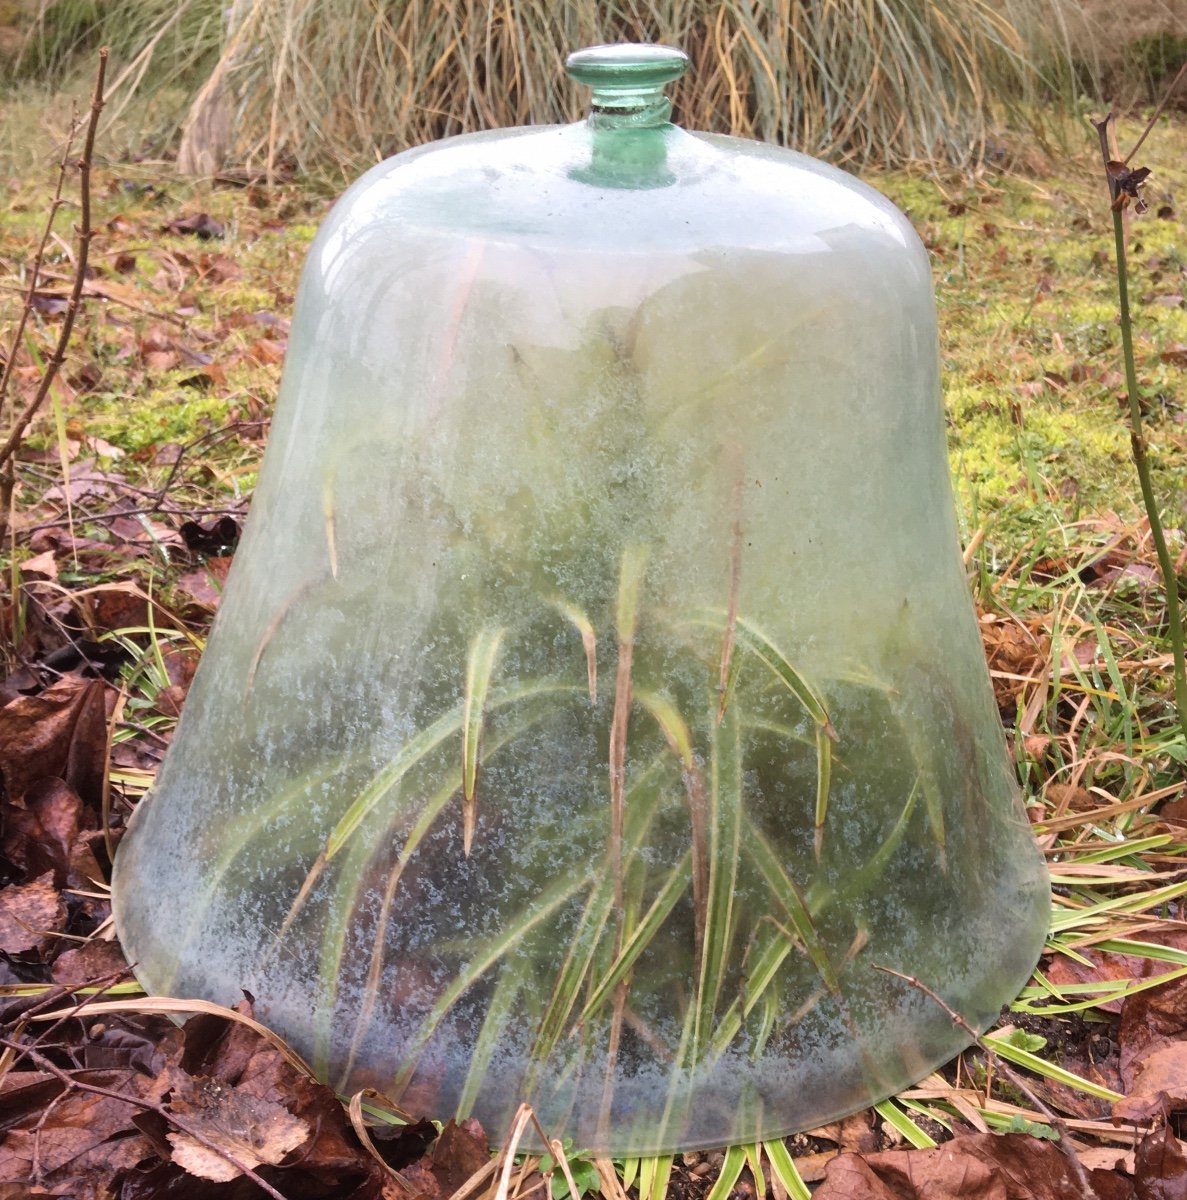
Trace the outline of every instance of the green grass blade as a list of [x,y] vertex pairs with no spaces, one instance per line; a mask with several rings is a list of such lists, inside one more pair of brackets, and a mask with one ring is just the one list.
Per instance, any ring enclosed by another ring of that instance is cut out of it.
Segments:
[[755,1195],[761,1197],[766,1196],[767,1190],[764,1173],[762,1168],[761,1151],[758,1144],[752,1143],[743,1147],[755,1186]]
[[625,549],[621,560],[619,585],[616,607],[616,631],[620,641],[633,641],[637,624],[639,602],[647,557],[647,547],[633,543]]
[[320,1078],[329,1079],[332,1040],[337,1023],[336,1002],[343,956],[366,871],[367,861],[373,852],[374,839],[364,838],[356,839],[342,860],[339,872],[321,917],[320,929],[321,939],[318,982],[319,994],[310,1008],[314,1015],[314,1041],[311,1064]]
[[542,1062],[554,1049],[577,1002],[579,993],[593,965],[613,907],[613,893],[608,881],[604,876],[591,892],[579,921],[540,1024],[532,1057],[535,1062]]
[[[1151,850],[1167,847],[1173,840],[1169,834],[1157,834],[1142,838],[1127,839],[1116,844],[1093,852],[1081,853],[1069,848],[1067,861],[1083,864],[1101,864],[1115,861],[1118,859],[1141,854]],[[1169,853],[1182,853],[1181,848]]]
[[456,1118],[461,1120],[471,1115],[494,1054],[511,1018],[526,981],[521,973],[511,968],[500,972],[484,1018],[472,1046],[468,1071],[457,1105]]
[[488,628],[479,632],[471,647],[467,665],[462,724],[463,788],[463,854],[469,858],[476,821],[476,790],[482,730],[486,700],[505,630],[501,628]]
[[[450,737],[456,735],[463,727],[464,707],[460,705],[443,715],[404,744],[384,767],[359,794],[335,827],[327,841],[324,854],[327,861],[331,860],[354,833],[363,819],[410,770]],[[530,683],[489,696],[489,708],[503,707],[538,695],[572,693],[577,690],[570,684],[546,683]]]
[[587,685],[590,701],[595,707],[598,701],[597,678],[597,641],[595,629],[588,617],[583,611],[563,600],[554,600],[554,606],[576,629],[581,639],[586,660],[587,674]]
[[[892,829],[882,844],[860,870],[851,874],[843,886],[832,896],[831,904],[842,903],[852,897],[864,894],[869,887],[880,879],[905,835],[922,789],[918,777]],[[826,892],[817,900],[815,893],[809,892],[809,910],[819,912],[827,896]]]
[[1055,909],[1049,930],[1053,934],[1069,929],[1086,929],[1096,924],[1107,914],[1140,912],[1153,910],[1187,893],[1187,879],[1165,887],[1118,897],[1081,908],[1071,908]]
[[[751,622],[738,617],[735,632],[736,644],[759,659],[785,688],[793,694],[814,722],[826,729],[830,737],[835,740],[836,734],[830,720],[823,700],[792,664],[771,638]],[[723,610],[698,610],[686,620],[689,624],[719,628],[729,615]]]
[[903,730],[921,782],[928,823],[940,857],[940,869],[946,869],[946,829],[943,806],[943,799],[931,762],[931,749],[926,740],[925,732],[907,714],[901,714],[900,725]]
[[720,721],[712,720],[711,780],[709,792],[709,852],[710,862],[705,927],[697,994],[694,1045],[697,1052],[703,1049],[710,1037],[719,996],[726,976],[734,929],[734,908],[742,823],[742,761],[736,705],[729,705]]
[[633,1156],[623,1160],[621,1178],[624,1191],[629,1190],[639,1176],[642,1162],[642,1158]]
[[746,986],[744,995],[734,1000],[718,1022],[708,1049],[708,1058],[714,1058],[724,1054],[755,1006],[766,995],[780,968],[796,943],[781,926],[768,922],[764,926],[764,939],[753,959],[746,964]]
[[939,1105],[930,1106],[919,1100],[897,1097],[898,1102],[909,1113],[914,1113],[922,1118],[934,1121],[949,1133],[953,1132],[953,1121],[951,1113],[946,1109]]
[[1174,981],[1187,975],[1187,965],[1177,970],[1160,975],[1129,982],[1115,979],[1096,981],[1079,985],[1075,984],[1065,985],[1062,990],[1068,995],[1093,993],[1089,999],[1076,1003],[1063,1003],[1052,1005],[1038,1005],[1026,1000],[1017,1000],[1012,1007],[1014,1011],[1037,1015],[1068,1015],[1102,1005],[1123,1000],[1137,993]]
[[829,958],[817,934],[810,913],[798,889],[786,872],[781,861],[763,835],[756,829],[750,828],[745,844],[746,851],[763,876],[773,896],[779,904],[828,990],[835,995],[839,989],[837,976]]
[[817,862],[821,859],[828,802],[831,770],[831,740],[824,726],[817,726],[816,733],[817,765],[817,787],[814,829],[814,852]]
[[632,667],[638,610],[646,559],[645,548],[637,545],[627,546],[622,556],[616,606],[617,658],[614,705],[609,740],[610,831],[608,847],[609,863],[615,886],[615,904],[620,910],[623,902],[623,839],[627,733],[632,700]]
[[922,1129],[891,1099],[886,1099],[873,1107],[890,1126],[896,1130],[911,1146],[922,1149],[935,1147],[937,1143]]
[[624,980],[639,957],[648,946],[688,887],[690,855],[687,851],[661,889],[647,912],[637,926],[627,932],[620,950],[606,975],[595,987],[577,1020],[579,1026],[606,1001],[616,986]]
[[727,1200],[734,1188],[746,1163],[746,1152],[743,1146],[731,1146],[726,1150],[718,1178],[706,1196],[706,1200]]
[[639,1200],[666,1200],[671,1173],[675,1156],[669,1155],[644,1157],[640,1160],[639,1179]]
[[769,987],[761,993],[762,1013],[754,1032],[750,1053],[751,1060],[756,1063],[760,1061],[765,1053],[767,1044],[774,1031],[777,1022],[781,1016],[779,998],[774,989]]
[[[348,842],[374,808],[391,793],[408,773],[462,727],[462,711],[459,705],[416,735],[401,747],[389,763],[362,789],[331,833],[326,845],[308,871],[276,936],[277,943],[284,937],[330,862]],[[548,683],[523,685],[499,694],[490,701],[492,708],[537,696],[577,691],[572,685]]]
[[823,701],[803,677],[791,664],[786,656],[767,635],[750,622],[739,617],[737,624],[738,643],[761,660],[776,677],[797,698],[814,721],[826,730],[830,737],[835,739],[836,735]]
[[653,719],[659,727],[672,752],[677,756],[683,767],[694,765],[696,754],[689,727],[672,701],[659,693],[635,688],[633,698]]
[[[142,984],[133,981],[101,987],[70,987],[69,996],[90,996],[94,995],[113,996],[137,996],[146,994]],[[62,992],[62,984],[10,984],[0,986],[0,997],[35,997],[47,995],[51,992],[57,993],[63,1001],[67,998]]]
[[747,1155],[747,1165],[750,1169],[750,1174],[754,1179],[755,1195],[765,1196],[767,1192],[767,1178],[762,1169],[762,1151],[757,1142],[750,1142],[750,1144],[742,1147]]
[[674,704],[665,696],[647,690],[635,689],[634,699],[652,718],[659,727],[669,747],[679,760],[689,809],[692,859],[691,863],[696,939],[695,949],[698,959],[703,946],[709,873],[708,824],[709,818],[704,782],[688,726]]
[[[555,1047],[578,1000],[581,989],[594,966],[603,943],[603,933],[613,907],[613,880],[603,872],[597,880],[580,918],[542,1020],[532,1054],[533,1064],[542,1064]],[[657,756],[627,791],[625,843],[628,854],[633,854],[645,835],[658,808],[662,790],[655,777],[660,773],[661,759]]]
[[[424,804],[408,832],[390,868],[374,931],[371,959],[351,1048],[341,1075],[344,1082],[351,1075],[358,1050],[369,1025],[375,1005],[380,997],[382,972],[387,946],[387,927],[404,868],[458,790],[456,777],[448,771],[448,778]],[[487,754],[490,758],[549,715],[551,708],[545,705],[520,717],[488,743]],[[394,827],[396,814],[392,813],[382,843],[389,847],[397,837]],[[337,966],[334,971],[339,971],[345,948],[345,929],[336,942]],[[327,929],[323,936],[323,955],[331,929]]]
[[592,870],[558,881],[543,893],[498,936],[482,947],[438,999],[411,1040],[405,1057],[407,1065],[393,1083],[393,1092],[396,1098],[407,1087],[420,1057],[441,1022],[461,996],[494,966],[508,957],[529,932],[568,901],[591,881]]
[[799,1173],[783,1140],[773,1140],[762,1143],[772,1174],[778,1178],[791,1200],[811,1200],[811,1193]]
[[1097,951],[1136,956],[1156,961],[1162,961],[1187,966],[1187,951],[1167,946],[1128,939],[1110,939],[1093,944]]
[[[683,1081],[681,1070],[674,1070],[670,1075],[663,1113],[655,1131],[656,1141],[670,1144],[678,1140],[680,1128],[684,1126],[689,1104],[689,1092]],[[685,1006],[679,1041],[673,1062],[679,1067],[690,1068],[696,1061],[694,1039],[695,1027],[698,1015],[698,1006],[694,1003]]]
[[1065,1084],[1081,1092],[1115,1103],[1124,1098],[1120,1094],[1055,1065],[1030,1052],[1013,1045],[1004,1037],[993,1033],[985,1034],[984,1040],[997,1055],[1015,1065],[1023,1067],[1055,1082]]

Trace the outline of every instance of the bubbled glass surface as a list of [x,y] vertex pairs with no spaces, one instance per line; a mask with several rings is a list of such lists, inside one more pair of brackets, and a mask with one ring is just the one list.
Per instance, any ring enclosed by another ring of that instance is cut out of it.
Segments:
[[636,1153],[746,1142],[820,1124],[912,1084],[969,1041],[927,996],[875,966],[915,975],[981,1028],[1028,978],[1046,929],[1049,884],[1016,795],[962,569],[947,471],[928,257],[900,212],[861,182],[788,150],[656,124],[639,128],[595,116],[585,123],[461,137],[401,154],[370,171],[340,199],[313,244],[302,280],[277,413],[250,519],[173,747],[117,856],[116,915],[125,950],[150,991],[234,1003],[248,989],[261,1019],[286,1036],[340,1092],[373,1085],[416,1115],[476,1115],[497,1140],[522,1099],[573,1146]]

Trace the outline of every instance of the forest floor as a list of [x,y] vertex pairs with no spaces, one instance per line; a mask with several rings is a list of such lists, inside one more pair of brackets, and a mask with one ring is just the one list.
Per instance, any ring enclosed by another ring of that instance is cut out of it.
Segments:
[[[199,187],[176,180],[166,164],[105,162],[100,154],[91,181],[94,235],[80,316],[61,372],[21,451],[0,587],[0,771],[0,1197],[195,1197],[447,1197],[464,1185],[526,1196],[569,1186],[529,1157],[504,1176],[475,1125],[399,1124],[373,1097],[342,1103],[238,1012],[147,999],[138,991],[112,932],[108,889],[112,851],[168,747],[246,515],[279,381],[300,265],[329,201],[294,184]],[[879,1107],[775,1146],[606,1165],[574,1151],[575,1183],[616,1197],[797,1195],[864,1200],[918,1197],[1187,1198],[1187,918],[1187,746],[1174,713],[1164,594],[1130,459],[1108,201],[1090,136],[1076,153],[1034,152],[1027,174],[986,168],[973,179],[905,172],[868,179],[906,210],[931,253],[938,295],[952,468],[969,575],[1000,712],[1036,836],[1049,859],[1055,889],[1051,936],[1034,977],[983,1045]],[[1181,575],[1186,560],[1187,414],[1183,401],[1187,354],[1187,123],[1163,119],[1139,159],[1152,169],[1148,214],[1128,221],[1140,381],[1155,482]],[[35,393],[61,327],[76,266],[77,179],[46,248],[23,339],[11,345],[57,174],[44,157],[11,176],[0,212],[0,353],[13,362],[0,431]],[[181,1029],[169,1017],[198,1011]]]

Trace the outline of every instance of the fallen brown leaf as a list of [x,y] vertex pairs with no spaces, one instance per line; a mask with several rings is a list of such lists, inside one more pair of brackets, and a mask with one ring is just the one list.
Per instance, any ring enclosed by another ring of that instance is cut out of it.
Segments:
[[163,232],[173,234],[194,235],[203,240],[222,237],[224,233],[224,227],[204,211],[174,219],[166,224],[163,228]]
[[46,935],[64,928],[66,917],[66,907],[57,888],[53,885],[52,874],[48,872],[25,886],[9,886],[0,890],[0,951],[16,954],[38,948],[46,939]]
[[808,1136],[831,1141],[843,1150],[867,1153],[877,1149],[877,1136],[869,1120],[869,1113],[867,1111],[854,1114],[835,1122],[808,1132]]
[[1160,1115],[1168,1115],[1187,1106],[1187,1042],[1173,1041],[1165,1044],[1137,1062],[1131,1073],[1134,1077],[1126,1096],[1113,1106],[1113,1119],[1119,1121],[1141,1122]]
[[229,556],[208,558],[202,566],[184,574],[177,581],[177,592],[189,597],[198,607],[212,612],[218,608],[231,560]]
[[432,1172],[445,1196],[453,1195],[471,1177],[490,1162],[490,1149],[485,1133],[475,1120],[467,1119],[459,1124],[451,1120],[444,1125],[432,1151]]
[[99,803],[107,738],[107,720],[115,699],[115,692],[100,681],[66,676],[36,696],[22,696],[0,709],[0,767],[9,802],[20,800],[32,783],[45,778],[64,779],[87,803]]
[[[135,1133],[122,1133],[98,1140],[84,1139],[87,1123],[84,1119],[80,1128],[68,1127],[65,1132],[42,1131],[42,1136],[23,1130],[11,1134],[0,1149],[0,1178],[11,1173],[18,1187],[28,1188],[33,1177],[33,1154],[38,1153],[38,1182],[48,1190],[24,1190],[12,1193],[21,1200],[40,1195],[56,1197],[60,1200],[107,1200],[111,1197],[110,1184],[116,1173],[133,1167],[152,1152],[147,1140]],[[61,1159],[57,1166],[48,1165]]]
[[248,1095],[239,1089],[209,1078],[195,1079],[181,1072],[175,1074],[175,1089],[169,1103],[170,1112],[184,1118],[188,1126],[198,1131],[212,1145],[205,1145],[189,1133],[178,1131],[170,1132],[167,1137],[173,1148],[173,1161],[195,1176],[217,1182],[229,1182],[242,1174],[242,1167],[253,1169],[262,1164],[275,1165],[309,1138],[310,1128],[306,1122],[294,1116],[281,1104]]
[[89,589],[82,598],[82,615],[92,635],[97,636],[128,627],[143,627],[147,624],[148,608],[148,598],[140,587],[132,583],[112,583]]
[[129,967],[118,943],[97,938],[62,953],[55,959],[50,972],[55,983],[66,985],[82,985],[97,979],[111,976]]
[[217,284],[237,279],[241,276],[241,267],[232,259],[225,255],[203,254],[197,265],[198,281],[210,284]]
[[1162,1046],[1187,1040],[1187,978],[1172,981],[1128,997],[1123,1004],[1117,1039],[1120,1047],[1120,1070],[1126,1092],[1133,1090],[1138,1065]]
[[[978,1133],[962,1136],[934,1148],[891,1151],[865,1155],[843,1153],[827,1165],[824,1183],[814,1192],[814,1200],[946,1200],[958,1197],[962,1200],[1084,1200],[1084,1192],[1061,1151],[1054,1143],[1022,1134],[1000,1135]],[[1104,1173],[1093,1172],[1093,1183]],[[1100,1200],[1112,1200],[1102,1192]]]
[[[1078,952],[1090,961],[1090,966],[1064,954],[1053,955],[1046,971],[1047,978],[1057,987],[1063,984],[1098,982],[1112,980],[1122,981],[1143,979],[1167,972],[1170,968],[1168,964],[1140,956],[1117,954],[1089,948]],[[1187,931],[1171,927],[1166,930],[1155,930],[1141,935],[1141,940],[1178,949],[1187,949]],[[1120,1013],[1124,1001],[1119,999],[1095,1004],[1102,1011]],[[1047,799],[1058,801],[1060,785],[1051,784],[1047,789]],[[1071,808],[1083,807],[1079,797],[1074,797],[1071,804]],[[1089,806],[1095,803],[1090,793],[1085,793]]]
[[1141,1140],[1135,1151],[1135,1200],[1187,1200],[1187,1156],[1182,1142],[1172,1135],[1168,1129],[1163,1128]]
[[[336,1179],[345,1175],[372,1176],[375,1165],[354,1137],[342,1105],[331,1090],[289,1064],[277,1050],[249,1027],[210,1013],[200,1013],[186,1022],[182,1068],[193,1075],[212,1077],[234,1087],[247,1096],[283,1105],[315,1131],[315,1136],[300,1157],[303,1170]],[[251,1004],[245,1000],[235,1007],[241,1015],[251,1017]]]
[[[59,1080],[54,1079],[54,1089],[41,1109],[30,1107],[18,1127],[10,1127],[0,1147],[0,1183],[37,1183],[49,1188],[47,1194],[81,1200],[111,1194],[103,1190],[114,1171],[133,1164],[147,1152],[131,1123],[132,1107],[116,1098],[77,1091],[66,1091]],[[80,1072],[80,1082],[118,1089],[127,1079],[127,1071]],[[6,1076],[6,1090],[14,1076],[20,1072]]]
[[30,581],[55,581],[58,577],[58,569],[55,555],[52,550],[47,550],[20,563],[19,568],[22,579]]
[[258,338],[247,349],[247,356],[260,365],[269,365],[278,364],[283,361],[286,350],[286,342],[267,338]]
[[404,1196],[413,1196],[420,1200],[445,1200],[445,1194],[441,1192],[439,1184],[435,1176],[425,1163],[417,1161],[404,1168],[400,1175],[410,1190]]
[[93,814],[86,813],[78,793],[61,779],[49,777],[38,780],[27,788],[21,801],[4,807],[5,832],[2,845],[5,856],[32,878],[52,870],[56,887],[85,886],[100,874],[84,834],[84,825],[94,821]]
[[76,504],[84,500],[109,499],[120,491],[124,485],[124,480],[117,475],[93,469],[93,459],[88,461],[92,466],[81,466],[71,470],[69,481],[57,484],[46,490],[42,497],[44,501],[70,502]]

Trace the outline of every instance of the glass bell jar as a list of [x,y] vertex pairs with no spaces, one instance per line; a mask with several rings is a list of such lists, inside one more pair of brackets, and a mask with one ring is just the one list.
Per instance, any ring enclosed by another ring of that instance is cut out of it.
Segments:
[[342,1094],[374,1086],[415,1116],[476,1116],[498,1141],[521,1100],[572,1146],[624,1154],[746,1143],[821,1124],[910,1086],[970,1041],[933,999],[880,966],[920,979],[983,1029],[1026,982],[1046,934],[1050,887],[1014,784],[962,566],[947,464],[929,259],[901,212],[858,180],[785,148],[676,128],[663,92],[688,61],[672,48],[629,45],[583,49],[568,60],[571,79],[592,88],[592,111],[579,123],[465,135],[402,153],[371,170],[340,198],[312,245],[301,283],[277,412],[247,528],[168,760],[119,849],[114,892],[119,935],[147,990],[234,1004],[247,989],[257,1009]]

